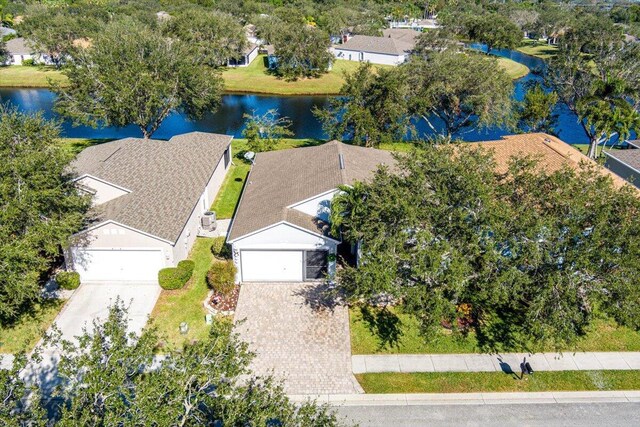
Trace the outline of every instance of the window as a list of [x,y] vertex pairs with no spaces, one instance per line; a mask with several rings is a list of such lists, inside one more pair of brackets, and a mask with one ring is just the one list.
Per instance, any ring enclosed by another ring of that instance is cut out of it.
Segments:
[[224,153],[224,165],[225,169],[227,168],[230,162],[230,150],[231,149],[227,148]]
[[327,258],[328,252],[326,251],[305,251],[305,279],[309,280],[322,279],[326,275],[327,271],[328,262]]

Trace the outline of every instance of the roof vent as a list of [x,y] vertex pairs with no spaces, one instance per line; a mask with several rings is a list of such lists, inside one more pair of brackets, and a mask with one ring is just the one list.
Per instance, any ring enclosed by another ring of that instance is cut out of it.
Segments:
[[552,142],[549,138],[544,138],[544,142],[548,144]]
[[339,168],[344,171],[345,167],[343,154],[339,154]]

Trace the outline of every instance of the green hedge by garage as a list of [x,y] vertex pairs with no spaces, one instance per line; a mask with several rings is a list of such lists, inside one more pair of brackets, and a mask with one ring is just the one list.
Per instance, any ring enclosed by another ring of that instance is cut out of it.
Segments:
[[174,290],[182,288],[189,280],[192,276],[195,264],[192,260],[183,260],[178,263],[177,267],[173,267],[161,269],[158,274],[158,280],[161,287],[166,290]]
[[80,284],[80,278],[79,273],[72,271],[60,271],[56,276],[55,280],[60,288],[67,290],[73,290],[78,288]]

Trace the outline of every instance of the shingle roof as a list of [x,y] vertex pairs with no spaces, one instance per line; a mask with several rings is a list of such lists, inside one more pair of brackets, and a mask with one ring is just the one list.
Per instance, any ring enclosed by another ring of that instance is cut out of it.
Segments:
[[[539,166],[548,172],[553,172],[567,166],[578,169],[583,162],[589,163],[594,162],[575,148],[555,137],[544,133],[532,133],[507,136],[500,140],[471,143],[470,144],[492,150],[497,166],[497,173],[506,173],[510,159],[516,156],[531,156],[540,158]],[[604,167],[599,167],[601,173],[608,175],[612,178],[616,186],[621,186],[627,184],[622,178]]]
[[[326,234],[326,226],[311,216],[286,207],[332,190],[340,186],[368,179],[380,164],[392,165],[395,161],[391,153],[387,151],[348,145],[336,141],[317,146],[259,153],[251,170],[230,231],[229,240],[233,240],[279,222],[284,221],[317,233]],[[340,154],[343,159],[344,169],[340,169]]]
[[[391,165],[396,163],[391,152],[354,146],[334,141],[319,146],[259,153],[250,173],[228,237],[231,241],[274,224],[284,221],[317,233],[326,234],[326,225],[311,216],[287,207],[344,185],[369,179],[380,163]],[[593,162],[589,158],[557,138],[542,133],[505,136],[500,140],[472,143],[468,144],[491,150],[497,164],[497,173],[505,173],[510,160],[515,156],[531,155],[540,159],[539,167],[551,173],[567,166],[578,169],[582,162]],[[601,172],[610,176],[617,187],[627,184],[624,180],[609,170],[601,167]],[[345,168],[340,170],[339,154],[343,155]]]
[[631,148],[633,149],[617,150],[609,150],[603,151],[606,155],[618,160],[632,168],[636,170],[636,171],[640,171],[640,148]]
[[6,42],[6,48],[10,55],[30,55],[33,51],[24,38],[19,37],[10,40]]
[[94,210],[99,222],[112,220],[172,242],[177,240],[221,158],[232,140],[232,136],[198,132],[193,132],[175,136],[168,141],[128,138],[89,147],[82,151],[72,165],[74,171],[78,176],[89,175],[131,191],[130,193],[96,206]]
[[378,37],[372,36],[356,35],[351,38],[345,43],[334,46],[335,49],[355,51],[359,52],[361,51],[375,53],[394,55],[401,55],[411,49],[406,42],[402,42],[390,37]]

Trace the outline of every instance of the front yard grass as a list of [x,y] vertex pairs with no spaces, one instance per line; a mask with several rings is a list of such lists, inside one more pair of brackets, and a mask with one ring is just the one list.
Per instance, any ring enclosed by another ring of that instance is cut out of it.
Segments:
[[28,351],[32,350],[41,338],[43,333],[50,327],[63,305],[65,301],[54,299],[49,300],[45,300],[41,303],[36,305],[29,313],[26,313],[14,326],[0,328],[0,353],[9,353],[13,354],[22,351]]
[[[443,327],[439,335],[428,340],[421,336],[418,322],[413,316],[402,313],[398,310],[394,311],[399,318],[398,328],[394,328],[395,320],[393,316],[377,316],[378,310],[367,308],[354,307],[350,309],[350,323],[352,354],[445,354],[478,353],[482,352],[473,332],[464,337],[455,336]],[[564,351],[640,351],[640,333],[626,327],[618,326],[613,320],[597,319],[593,323],[584,337],[577,342],[575,348]],[[538,351],[556,352],[554,348],[540,348],[531,350]],[[527,351],[527,349],[512,349],[511,351]]]
[[627,371],[575,371],[537,372],[521,380],[512,375],[501,372],[479,372],[474,373],[454,372],[422,373],[387,373],[357,374],[356,376],[366,393],[458,393],[481,392],[531,392],[554,391],[595,391],[618,390],[635,390],[640,389],[640,371],[634,370]]
[[[214,238],[197,238],[188,258],[195,262],[193,276],[183,289],[175,290],[162,290],[159,298],[151,315],[152,324],[157,328],[163,340],[161,347],[175,349],[180,349],[184,344],[205,338],[210,328],[205,322],[206,311],[202,304],[209,291],[206,281],[206,274],[214,259],[211,247],[215,240]],[[187,322],[189,329],[187,334],[181,336],[178,325],[183,322]]]
[[58,83],[65,83],[67,78],[58,70],[53,67],[41,66],[28,66],[10,65],[0,67],[0,87],[13,87],[34,88],[49,87],[49,80]]

